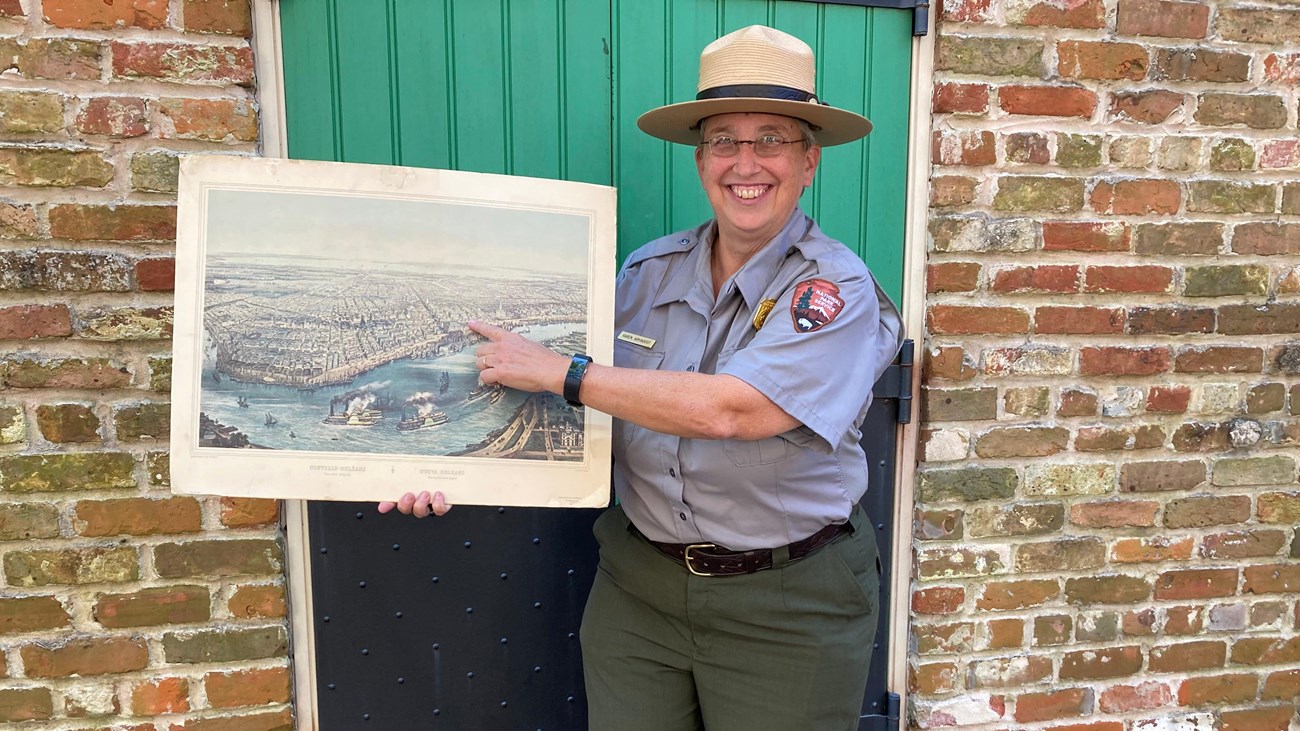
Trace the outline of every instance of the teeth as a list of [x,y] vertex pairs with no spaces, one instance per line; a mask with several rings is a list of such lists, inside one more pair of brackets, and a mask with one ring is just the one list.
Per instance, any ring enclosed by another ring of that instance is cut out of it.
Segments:
[[732,186],[733,191],[739,198],[747,200],[757,198],[767,190],[768,186]]

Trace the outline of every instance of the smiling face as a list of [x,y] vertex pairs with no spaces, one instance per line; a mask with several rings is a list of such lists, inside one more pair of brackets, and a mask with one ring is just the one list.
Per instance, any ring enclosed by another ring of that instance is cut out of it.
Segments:
[[[781,153],[773,157],[759,157],[750,144],[743,144],[733,157],[721,157],[711,153],[707,144],[696,148],[696,161],[700,179],[718,223],[719,244],[752,251],[767,243],[780,231],[796,206],[804,188],[811,184],[820,158],[820,146],[801,144],[784,145]],[[701,125],[702,139],[707,140],[723,134],[738,140],[753,140],[766,135],[775,135],[787,140],[801,140],[802,134],[799,124],[792,118],[764,113],[732,113],[706,118]]]

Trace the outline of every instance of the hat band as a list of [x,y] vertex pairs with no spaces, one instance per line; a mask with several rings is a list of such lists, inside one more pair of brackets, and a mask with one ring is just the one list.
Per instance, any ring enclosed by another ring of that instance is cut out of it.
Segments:
[[697,93],[697,100],[728,98],[763,98],[788,101],[809,102],[825,105],[815,95],[803,90],[783,86],[762,84],[743,84],[718,86],[702,90]]

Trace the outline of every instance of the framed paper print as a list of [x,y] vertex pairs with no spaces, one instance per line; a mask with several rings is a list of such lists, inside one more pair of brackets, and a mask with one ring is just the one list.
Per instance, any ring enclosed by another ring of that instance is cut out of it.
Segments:
[[615,191],[611,187],[522,177],[398,167],[212,155],[187,157],[180,166],[171,438],[171,478],[173,492],[255,497],[368,501],[393,500],[407,491],[442,490],[450,503],[533,506],[603,506],[610,493],[610,417],[570,406],[560,397],[482,385],[473,355],[480,338],[465,325],[472,318],[502,326],[564,354],[584,351],[598,362],[611,363],[615,249]]

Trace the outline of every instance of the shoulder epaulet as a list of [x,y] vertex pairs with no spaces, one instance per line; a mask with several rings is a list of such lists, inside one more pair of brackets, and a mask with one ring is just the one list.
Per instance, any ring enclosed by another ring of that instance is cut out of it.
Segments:
[[648,242],[629,255],[623,266],[629,267],[646,260],[676,253],[688,252],[698,245],[700,237],[708,223],[694,229],[679,231]]

